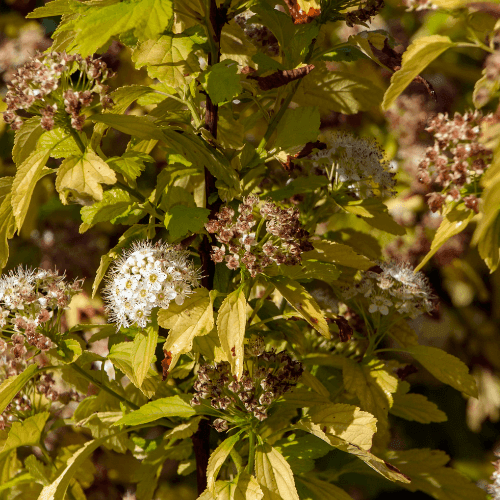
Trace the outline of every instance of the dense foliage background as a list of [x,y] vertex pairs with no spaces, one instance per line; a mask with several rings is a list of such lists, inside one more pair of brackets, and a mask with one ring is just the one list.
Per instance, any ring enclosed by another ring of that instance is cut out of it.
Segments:
[[[343,90],[360,82],[320,85],[317,94],[302,96],[301,106],[319,106],[321,115],[319,140],[327,142],[331,130],[377,139],[396,177],[395,193],[384,197],[390,216],[377,212],[374,223],[355,211],[341,213],[333,220],[322,220],[318,233],[348,245],[370,260],[407,261],[414,267],[420,264],[440,304],[433,312],[409,321],[421,345],[438,347],[462,360],[469,368],[478,386],[478,398],[466,398],[459,391],[438,381],[425,369],[409,369],[405,379],[411,383],[412,393],[424,395],[448,415],[446,421],[438,415],[433,423],[389,414],[390,430],[385,458],[398,463],[398,451],[419,448],[442,449],[451,459],[450,465],[485,491],[493,470],[494,451],[500,444],[500,275],[498,269],[498,232],[491,236],[490,249],[481,248],[478,210],[497,218],[499,198],[494,191],[478,209],[476,197],[489,187],[469,180],[460,184],[459,174],[441,190],[444,184],[424,182],[434,160],[430,154],[428,165],[420,164],[438,134],[453,133],[453,123],[433,121],[441,113],[465,115],[480,107],[483,115],[471,117],[469,144],[479,144],[482,126],[481,143],[488,149],[477,156],[489,166],[493,149],[498,148],[498,91],[500,87],[500,4],[453,1],[386,0],[385,6],[370,4],[376,14],[365,26],[337,21],[323,27],[316,46],[325,49],[323,82],[328,81],[328,71],[363,76],[373,85],[343,96]],[[81,204],[64,204],[57,192],[53,176],[45,176],[34,187],[20,231],[10,240],[4,273],[21,264],[64,271],[68,279],[86,278],[82,293],[75,296],[62,319],[65,330],[81,324],[104,324],[107,320],[103,300],[92,292],[92,285],[102,257],[117,245],[126,227],[117,221],[91,222],[82,230]],[[136,483],[150,479],[146,469],[156,467],[158,486],[152,499],[197,499],[194,466],[186,457],[168,459],[141,468],[141,461],[148,455],[147,444],[159,439],[164,429],[158,426],[135,438],[135,452],[120,453],[123,443],[97,449],[76,475],[87,499],[135,499]],[[44,481],[18,481],[23,473],[36,474],[25,462],[33,450],[41,465],[45,453],[53,454],[59,468],[88,438],[91,427],[68,425],[79,399],[71,396],[56,409],[60,423],[47,436],[45,449],[21,447],[8,459],[0,452],[0,499],[37,498]],[[19,0],[2,3],[0,18],[0,70],[3,80],[2,94],[17,68],[49,45],[61,16],[25,20],[26,15],[44,2]],[[428,492],[439,500],[486,498],[480,491],[452,491],[453,477],[449,480],[451,491],[409,491],[375,473],[368,474],[356,463],[336,477],[345,464],[345,453],[335,450],[312,456],[316,468],[355,499],[428,498]],[[302,184],[315,167],[310,157],[301,164],[299,150],[268,160],[266,177],[257,181],[262,191],[284,190],[273,197],[310,214],[315,206],[311,193],[320,186]],[[147,67],[148,56],[133,56],[132,41],[116,36],[104,42],[103,60],[116,76],[105,83],[113,90],[126,85],[156,86],[163,78]],[[218,141],[225,148],[238,150],[246,143],[257,146],[268,124],[257,116],[251,101],[234,100],[231,108],[220,109]],[[401,65],[401,55],[415,39],[434,36],[447,37],[455,46],[444,44],[439,57],[431,57],[423,72],[394,99],[383,93]],[[142,163],[137,189],[147,194],[156,186],[159,173],[177,160],[162,146],[146,152],[153,158]],[[17,168],[12,158],[14,132],[0,119],[0,177],[14,176]],[[238,24],[245,29],[248,44],[266,48],[268,60],[278,52],[276,37],[242,17]],[[103,359],[113,344],[128,338],[120,333],[110,342],[90,327],[80,334],[100,362],[93,367],[110,368]],[[110,157],[124,154],[131,135],[110,127],[98,147]],[[335,296],[317,280],[307,280],[307,287],[323,310],[335,314]],[[235,26],[224,47],[241,68],[254,64],[240,44]],[[171,99],[158,116],[166,122],[183,125],[191,119],[184,105],[175,106]],[[130,116],[143,116],[162,100],[148,94],[122,108]],[[330,350],[341,355],[365,348],[362,343],[338,338],[338,327]],[[464,231],[449,230],[438,243],[432,243],[444,214],[452,223],[465,220]],[[200,200],[200,173],[188,178],[198,187],[178,182],[177,187],[190,190],[193,202]],[[185,360],[177,366],[176,379],[182,381],[193,367]],[[137,206],[122,215],[125,225],[144,215]],[[270,332],[268,347],[284,348],[278,332]],[[310,351],[325,349],[309,331]],[[314,374],[327,385],[328,372],[321,366]],[[441,138],[440,147],[451,155],[460,155]],[[321,92],[340,96],[331,107]],[[266,59],[258,60],[259,74],[265,74]],[[160,372],[163,355],[160,343],[156,353]],[[399,363],[413,363],[410,355],[399,355]],[[192,22],[191,38],[203,37]],[[481,120],[491,112],[490,129]],[[90,40],[93,35],[90,28],[80,38]],[[61,162],[56,157],[48,164],[53,169]],[[213,85],[232,77],[231,70]],[[459,183],[460,195],[452,191],[454,182]],[[213,450],[219,436],[212,431]],[[190,206],[180,193],[178,203]],[[91,434],[99,438],[98,422]],[[182,15],[190,16],[188,1]],[[335,498],[317,493],[312,498]],[[317,221],[308,220],[308,228],[314,228]],[[390,349],[395,344],[388,341],[382,346]],[[259,102],[268,110],[272,102]],[[247,78],[242,89],[252,86]],[[170,233],[162,238],[176,240]]]

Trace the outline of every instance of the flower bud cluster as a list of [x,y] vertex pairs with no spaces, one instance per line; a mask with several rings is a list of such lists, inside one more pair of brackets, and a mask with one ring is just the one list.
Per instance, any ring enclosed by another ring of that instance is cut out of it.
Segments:
[[[8,85],[8,91],[4,100],[7,104],[7,111],[3,113],[4,120],[16,131],[20,128],[26,115],[40,116],[42,129],[51,130],[56,126],[70,126],[77,130],[82,130],[86,115],[81,114],[82,108],[90,107],[97,95],[103,108],[109,108],[114,104],[108,93],[109,88],[101,82],[113,75],[101,59],[96,59],[90,56],[84,59],[78,55],[69,55],[63,52],[52,52],[47,54],[38,55],[18,69]],[[73,81],[73,74],[76,70],[80,73],[76,85]],[[22,111],[22,118],[17,112]]]
[[151,321],[150,317],[152,309],[156,307],[167,309],[172,300],[178,305],[182,305],[186,297],[192,293],[192,288],[198,288],[199,272],[189,260],[187,252],[176,250],[166,244],[160,242],[154,243],[146,240],[136,243],[112,264],[104,293],[111,322],[116,323],[118,329],[122,327],[128,327],[135,324],[143,329]]
[[383,315],[388,315],[391,309],[404,316],[408,316],[413,319],[422,314],[431,312],[436,306],[436,298],[433,294],[426,278],[421,272],[414,273],[410,265],[403,263],[389,263],[379,262],[377,267],[365,272],[363,278],[359,283],[344,288],[342,292],[345,301],[362,294],[369,302],[368,310],[371,315],[377,312]]
[[452,120],[445,114],[439,114],[430,123],[426,130],[433,134],[435,141],[434,145],[426,150],[425,157],[420,163],[418,169],[419,181],[429,186],[436,185],[441,189],[427,195],[427,202],[430,208],[434,212],[438,211],[446,201],[456,201],[463,200],[466,207],[478,212],[478,199],[475,193],[469,194],[477,186],[479,178],[489,166],[492,160],[492,151],[479,143],[482,125],[492,120],[492,115],[483,116],[479,111],[462,115],[456,112]]
[[257,196],[247,196],[238,207],[239,214],[234,223],[233,219],[235,214],[232,208],[225,206],[216,215],[217,219],[210,220],[205,226],[208,232],[214,234],[217,240],[222,243],[221,247],[212,247],[211,259],[215,262],[225,262],[229,269],[246,268],[253,277],[262,272],[264,268],[274,263],[278,264],[293,265],[301,264],[301,252],[312,250],[314,246],[308,241],[309,235],[301,226],[299,220],[299,211],[295,208],[282,209],[272,202],[268,201],[261,207],[260,212],[267,234],[258,242],[256,232],[250,232],[256,223],[253,210],[260,200]]
[[[17,394],[0,415],[0,430],[3,430],[14,422],[26,418],[32,414],[32,410],[33,402],[36,401],[38,408],[41,396],[47,400],[49,404],[59,401],[64,404],[71,400],[81,400],[81,395],[74,390],[64,391],[56,390],[56,382],[49,373],[45,372],[29,381],[25,387]],[[25,371],[29,365],[35,363],[32,352],[26,352],[20,356],[15,356],[8,348],[8,344],[2,339],[0,339],[0,384],[7,378],[14,377]]]
[[247,418],[249,415],[261,421],[267,418],[269,409],[279,397],[293,388],[299,380],[303,372],[302,363],[293,360],[286,352],[265,351],[264,342],[259,336],[251,340],[245,351],[247,365],[249,369],[245,370],[240,381],[231,375],[229,363],[223,362],[216,365],[202,365],[198,372],[198,378],[194,385],[195,393],[191,401],[191,405],[201,405],[206,399],[213,409],[221,411],[223,417],[216,420],[213,425],[219,433],[228,429],[228,421],[235,417]]
[[435,4],[433,4],[431,0],[403,0],[403,4],[407,7],[406,11],[412,11],[431,10],[435,10],[439,7]]
[[16,271],[12,271],[0,278],[0,331],[11,335],[7,342],[0,337],[0,350],[5,349],[8,345],[15,359],[21,359],[31,346],[44,352],[54,347],[50,337],[62,314],[74,295],[81,291],[82,280],[76,280],[71,283],[67,283],[64,278],[55,271],[25,269],[20,266]]
[[266,50],[269,55],[274,56],[279,55],[279,45],[278,41],[272,32],[265,26],[261,24],[249,22],[255,15],[250,9],[234,17],[234,21],[244,30],[246,36],[252,40],[259,48]]
[[488,493],[492,496],[492,500],[500,500],[500,452],[496,450],[495,454],[497,459],[493,464],[495,468],[494,472],[491,476],[492,484],[488,485]]
[[389,164],[384,158],[384,153],[378,144],[370,139],[359,137],[346,133],[338,133],[329,131],[323,134],[321,140],[327,144],[327,148],[310,155],[314,165],[324,167],[333,184],[345,183],[360,199],[383,195],[385,196],[394,194],[395,179],[393,174],[388,170]]

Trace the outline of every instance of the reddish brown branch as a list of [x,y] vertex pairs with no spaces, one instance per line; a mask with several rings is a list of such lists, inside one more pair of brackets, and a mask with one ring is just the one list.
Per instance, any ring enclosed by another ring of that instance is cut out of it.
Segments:
[[246,78],[248,78],[256,80],[261,90],[265,91],[277,88],[298,79],[302,78],[311,72],[316,67],[312,64],[310,64],[305,66],[291,70],[279,70],[265,77],[253,76],[251,75]]

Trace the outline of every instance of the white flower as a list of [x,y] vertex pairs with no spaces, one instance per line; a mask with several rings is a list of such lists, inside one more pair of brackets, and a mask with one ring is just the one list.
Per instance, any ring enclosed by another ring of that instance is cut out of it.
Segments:
[[199,273],[187,259],[187,252],[175,250],[166,244],[159,242],[154,244],[148,240],[136,243],[112,264],[109,274],[108,283],[104,292],[107,304],[110,321],[116,323],[117,328],[130,326],[135,324],[143,329],[150,321],[151,310],[155,307],[167,309],[172,300],[181,305],[194,288],[198,287]]

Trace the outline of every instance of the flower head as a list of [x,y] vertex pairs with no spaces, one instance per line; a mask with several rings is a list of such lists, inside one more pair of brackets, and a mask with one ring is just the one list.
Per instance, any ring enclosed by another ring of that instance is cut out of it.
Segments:
[[327,143],[327,148],[315,153],[310,157],[317,166],[323,166],[331,171],[335,183],[346,183],[361,198],[377,196],[377,191],[384,195],[393,194],[393,189],[395,185],[394,175],[388,170],[388,163],[384,158],[384,153],[380,147],[375,141],[345,133],[326,132],[322,140]]
[[403,315],[414,318],[426,312],[431,312],[435,306],[435,299],[427,280],[421,272],[414,273],[410,265],[405,263],[389,263],[379,262],[377,270],[370,270],[366,271],[362,280],[354,286],[349,287],[343,291],[344,300],[348,300],[357,295],[361,294],[369,301],[368,311],[372,314],[378,312],[383,315],[388,315],[391,308]]
[[155,307],[168,308],[171,301],[181,305],[194,288],[198,287],[199,272],[189,260],[187,252],[176,250],[166,244],[159,242],[155,244],[147,240],[136,243],[111,265],[107,285],[104,292],[111,321],[117,324],[117,328],[130,326],[136,324],[143,329],[150,321],[151,310]]

